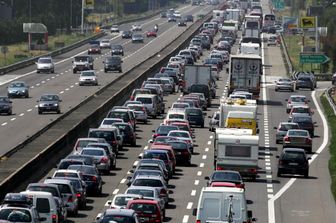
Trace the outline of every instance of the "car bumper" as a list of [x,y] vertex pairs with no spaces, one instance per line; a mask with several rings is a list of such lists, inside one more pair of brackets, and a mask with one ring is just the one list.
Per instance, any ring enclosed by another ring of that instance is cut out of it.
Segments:
[[99,171],[110,170],[110,169],[109,165],[104,163],[105,164],[99,163],[97,164],[96,165],[96,166]]
[[50,111],[58,111],[59,109],[59,107],[57,106],[49,106],[47,107],[38,107],[38,110],[41,111],[47,111],[45,112]]
[[278,90],[292,90],[295,88],[293,86],[283,85],[278,85],[280,86],[276,85],[275,89]]
[[84,81],[80,81],[79,84],[82,85],[96,85],[97,83],[97,81],[91,80],[82,80]]
[[11,97],[21,97],[27,95],[27,92],[8,92],[8,94],[7,95]]
[[303,175],[310,169],[306,167],[294,166],[289,166],[285,165],[287,166],[279,166],[278,168],[278,172],[280,172],[282,174],[298,174]]
[[54,68],[37,68],[37,71],[40,72],[49,72]]
[[66,205],[67,203],[67,207],[66,208],[68,212],[74,212],[78,209],[78,205],[77,202],[67,202]]
[[81,71],[90,70],[90,67],[88,66],[77,66],[72,69],[75,71]]

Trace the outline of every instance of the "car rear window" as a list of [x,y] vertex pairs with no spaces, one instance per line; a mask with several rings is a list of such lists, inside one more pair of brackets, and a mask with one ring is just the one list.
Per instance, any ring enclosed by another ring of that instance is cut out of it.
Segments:
[[307,136],[308,138],[309,134],[307,131],[306,131],[288,131],[288,136]]
[[160,126],[157,130],[158,133],[161,134],[168,134],[169,132],[169,131],[173,130],[177,130],[178,128],[174,126]]
[[105,141],[114,141],[116,137],[115,136],[113,131],[96,130],[92,131],[89,132],[89,137],[96,138],[103,138],[107,140]]
[[78,142],[77,148],[78,147],[86,147],[89,143],[94,142],[96,141],[88,140],[81,140],[79,141]]
[[153,159],[168,160],[168,158],[167,154],[163,153],[159,153],[151,152],[149,153],[145,153],[143,158]]
[[157,210],[157,209],[156,205],[150,204],[135,203],[130,205],[130,209],[132,209],[137,212],[140,212],[144,214],[155,214]]
[[282,131],[286,131],[290,129],[298,129],[299,128],[298,125],[288,124],[281,124],[280,129]]
[[191,116],[202,116],[203,114],[201,110],[199,109],[188,109],[186,110],[188,115]]
[[127,111],[113,111],[109,113],[108,116],[110,118],[119,118],[125,121],[126,122],[130,121],[129,120],[129,115]]
[[117,196],[114,201],[114,204],[120,206],[126,206],[128,202],[129,201],[134,199],[132,197],[118,196]]
[[303,152],[293,151],[287,151],[283,153],[282,159],[287,160],[305,160],[305,156]]
[[145,97],[147,98],[142,97],[139,97],[135,99],[137,100],[135,101],[139,101],[143,103],[144,104],[152,104],[152,98],[149,98]]
[[134,186],[141,186],[158,187],[162,187],[163,185],[161,181],[160,180],[152,179],[135,179],[133,183]]
[[140,189],[129,189],[127,192],[127,194],[137,194],[141,195],[145,197],[154,197],[154,191],[150,190]]
[[105,155],[103,151],[101,150],[97,150],[91,149],[93,150],[87,149],[83,150],[82,149],[82,153],[83,155],[98,156],[103,156]]
[[291,100],[293,102],[305,102],[306,100],[306,98],[302,97],[292,97]]
[[214,181],[223,181],[227,180],[234,181],[241,181],[241,180],[240,176],[236,173],[228,172],[217,172],[213,173],[213,174],[211,178]]
[[36,208],[39,213],[49,213],[50,211],[50,207],[49,200],[46,198],[37,198],[36,201]]
[[69,161],[65,161],[61,162],[58,168],[59,169],[69,169],[67,168],[71,165],[79,165],[83,164],[83,161],[77,160],[73,160]]
[[47,192],[51,193],[54,197],[58,197],[57,189],[52,187],[44,186],[30,186],[26,189],[29,191],[38,191]]
[[312,122],[310,117],[308,116],[306,117],[295,117],[293,118],[293,122]]
[[55,177],[71,177],[78,178],[78,175],[76,173],[64,172],[57,172],[56,174],[55,172]]

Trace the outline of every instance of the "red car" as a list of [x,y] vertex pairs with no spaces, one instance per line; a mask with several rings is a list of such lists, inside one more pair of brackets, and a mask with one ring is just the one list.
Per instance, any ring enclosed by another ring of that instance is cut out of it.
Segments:
[[153,30],[149,31],[147,31],[146,36],[149,37],[157,37],[157,32],[156,32]]
[[164,214],[161,212],[160,207],[158,201],[151,200],[135,199],[136,200],[132,200],[128,201],[127,206],[128,207],[125,208],[134,210],[137,214],[139,218],[141,223],[161,223],[163,222]]

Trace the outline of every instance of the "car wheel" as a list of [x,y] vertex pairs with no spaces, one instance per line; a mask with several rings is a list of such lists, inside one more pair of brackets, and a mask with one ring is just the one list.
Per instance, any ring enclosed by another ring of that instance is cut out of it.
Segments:
[[122,69],[121,70],[120,68],[119,73],[122,73]]
[[60,108],[58,111],[57,109],[57,114],[60,114],[61,112]]
[[25,96],[25,98],[29,98],[29,94],[28,92]]
[[290,113],[290,109],[286,109],[286,112],[289,113]]
[[314,91],[314,87],[313,88],[312,86],[311,91]]
[[53,70],[52,68],[51,73],[54,73],[54,69]]
[[36,73],[40,73],[39,69],[38,71],[37,69]]
[[104,69],[104,73],[107,73],[107,69]]
[[276,140],[276,144],[279,144],[279,140]]
[[73,70],[73,74],[76,74],[76,70]]
[[309,177],[309,170],[308,170],[304,173],[304,177],[307,178]]
[[12,110],[9,110],[7,114],[8,116],[12,115]]
[[111,168],[111,169],[115,170],[116,168],[116,160],[115,160]]
[[38,110],[38,114],[42,114],[42,111],[40,110]]
[[277,91],[279,90],[275,88],[276,93]]

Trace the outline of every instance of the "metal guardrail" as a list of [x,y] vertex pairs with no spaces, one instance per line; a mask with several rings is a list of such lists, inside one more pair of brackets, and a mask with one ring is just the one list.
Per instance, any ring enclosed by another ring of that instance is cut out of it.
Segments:
[[327,99],[334,112],[334,115],[336,115],[336,104],[334,100],[331,96],[331,92],[336,91],[335,87],[329,87],[325,92]]
[[291,75],[293,72],[293,68],[292,61],[290,59],[289,54],[288,56],[287,46],[284,40],[282,33],[280,35],[281,44],[280,47],[281,47],[282,55],[285,60],[285,65],[287,72],[288,75]]

